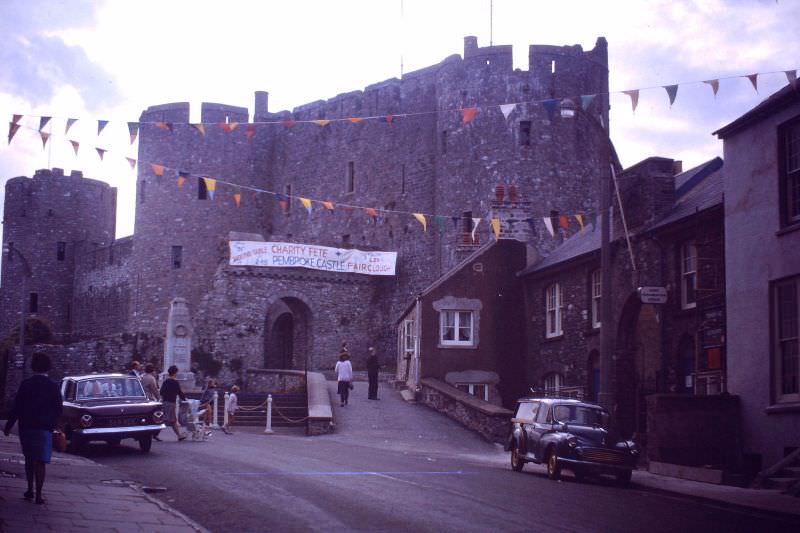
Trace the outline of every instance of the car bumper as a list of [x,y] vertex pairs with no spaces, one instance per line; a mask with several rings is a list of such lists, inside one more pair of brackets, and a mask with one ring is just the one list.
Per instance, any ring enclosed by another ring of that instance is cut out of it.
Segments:
[[73,432],[82,436],[100,437],[104,436],[125,437],[142,436],[149,433],[155,433],[166,428],[165,424],[153,424],[151,425],[120,427],[86,428],[78,429]]
[[577,467],[589,471],[614,473],[615,472],[635,470],[635,464],[629,463],[618,464],[600,463],[592,461],[588,461],[571,458],[567,458],[559,456],[558,461],[568,468],[573,467]]

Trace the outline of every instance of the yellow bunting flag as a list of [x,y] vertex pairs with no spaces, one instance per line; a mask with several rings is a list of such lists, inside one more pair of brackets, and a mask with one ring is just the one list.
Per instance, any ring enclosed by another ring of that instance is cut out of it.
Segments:
[[495,235],[496,240],[499,240],[500,230],[500,222],[499,218],[492,218],[491,221],[491,225]]
[[307,198],[299,197],[299,200],[303,206],[309,213],[310,215],[312,208],[311,200]]
[[195,128],[201,135],[205,136],[206,133],[205,130],[204,124],[200,123],[196,123],[198,124],[191,124],[191,126]]
[[473,120],[478,111],[477,107],[466,108],[462,109],[462,124],[467,124]]
[[332,211],[334,210],[334,206],[333,202],[329,201],[322,201],[322,204],[325,209]]
[[325,126],[329,124],[330,122],[330,120],[324,119],[319,119],[317,120],[313,120],[312,122],[320,126]]
[[241,199],[241,192],[238,191],[234,193],[233,198],[237,208],[240,207]]
[[413,216],[421,223],[423,227],[423,231],[426,232],[427,230],[427,223],[426,218],[424,214],[418,213],[413,213]]
[[78,155],[79,146],[80,142],[73,140],[68,141],[70,142],[72,146],[76,156]]
[[151,163],[151,168],[154,174],[159,177],[162,177],[164,174],[165,167],[162,165],[154,163]]
[[583,216],[582,214],[576,214],[574,216],[579,225],[582,231],[584,229],[584,225]]
[[209,199],[213,200],[214,198],[216,187],[216,180],[207,176],[203,178]]

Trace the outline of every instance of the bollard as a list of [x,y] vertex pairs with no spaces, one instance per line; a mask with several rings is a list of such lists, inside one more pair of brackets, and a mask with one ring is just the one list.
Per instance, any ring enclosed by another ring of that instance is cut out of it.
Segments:
[[215,429],[219,429],[218,418],[218,403],[219,405],[218,391],[214,391],[213,402],[213,416],[211,426],[211,428]]
[[266,427],[264,431],[265,434],[272,434],[273,432],[271,427],[272,423],[271,419],[272,417],[272,396],[273,395],[269,394],[267,400],[267,408]]
[[225,391],[224,398],[224,409],[223,428],[227,430],[228,428],[228,411],[229,393]]

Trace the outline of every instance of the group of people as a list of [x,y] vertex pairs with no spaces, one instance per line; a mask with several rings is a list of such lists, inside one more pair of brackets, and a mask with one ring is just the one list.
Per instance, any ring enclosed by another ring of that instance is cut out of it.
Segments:
[[[343,341],[340,350],[337,362],[334,369],[337,380],[337,392],[340,397],[340,405],[343,407],[348,405],[350,391],[354,389],[353,380],[353,370],[348,347],[347,341]],[[378,377],[380,366],[375,348],[371,346],[368,349],[368,356],[366,362],[369,386],[368,387],[368,400],[379,400],[377,395],[378,391]]]

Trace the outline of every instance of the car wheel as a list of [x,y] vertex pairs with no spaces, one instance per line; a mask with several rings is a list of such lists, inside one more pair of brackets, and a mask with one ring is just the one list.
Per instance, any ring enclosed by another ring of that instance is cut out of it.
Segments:
[[550,450],[547,462],[547,474],[549,479],[554,480],[559,480],[561,476],[561,465],[558,459],[558,455],[556,449],[554,448]]
[[139,441],[140,448],[142,453],[147,453],[150,451],[152,444],[152,435],[148,435],[140,438]]
[[524,465],[524,461],[522,458],[516,445],[513,445],[511,452],[511,466],[514,471],[519,472],[523,470]]
[[627,470],[616,473],[616,480],[617,484],[621,486],[625,486],[629,485],[632,477],[632,470]]

